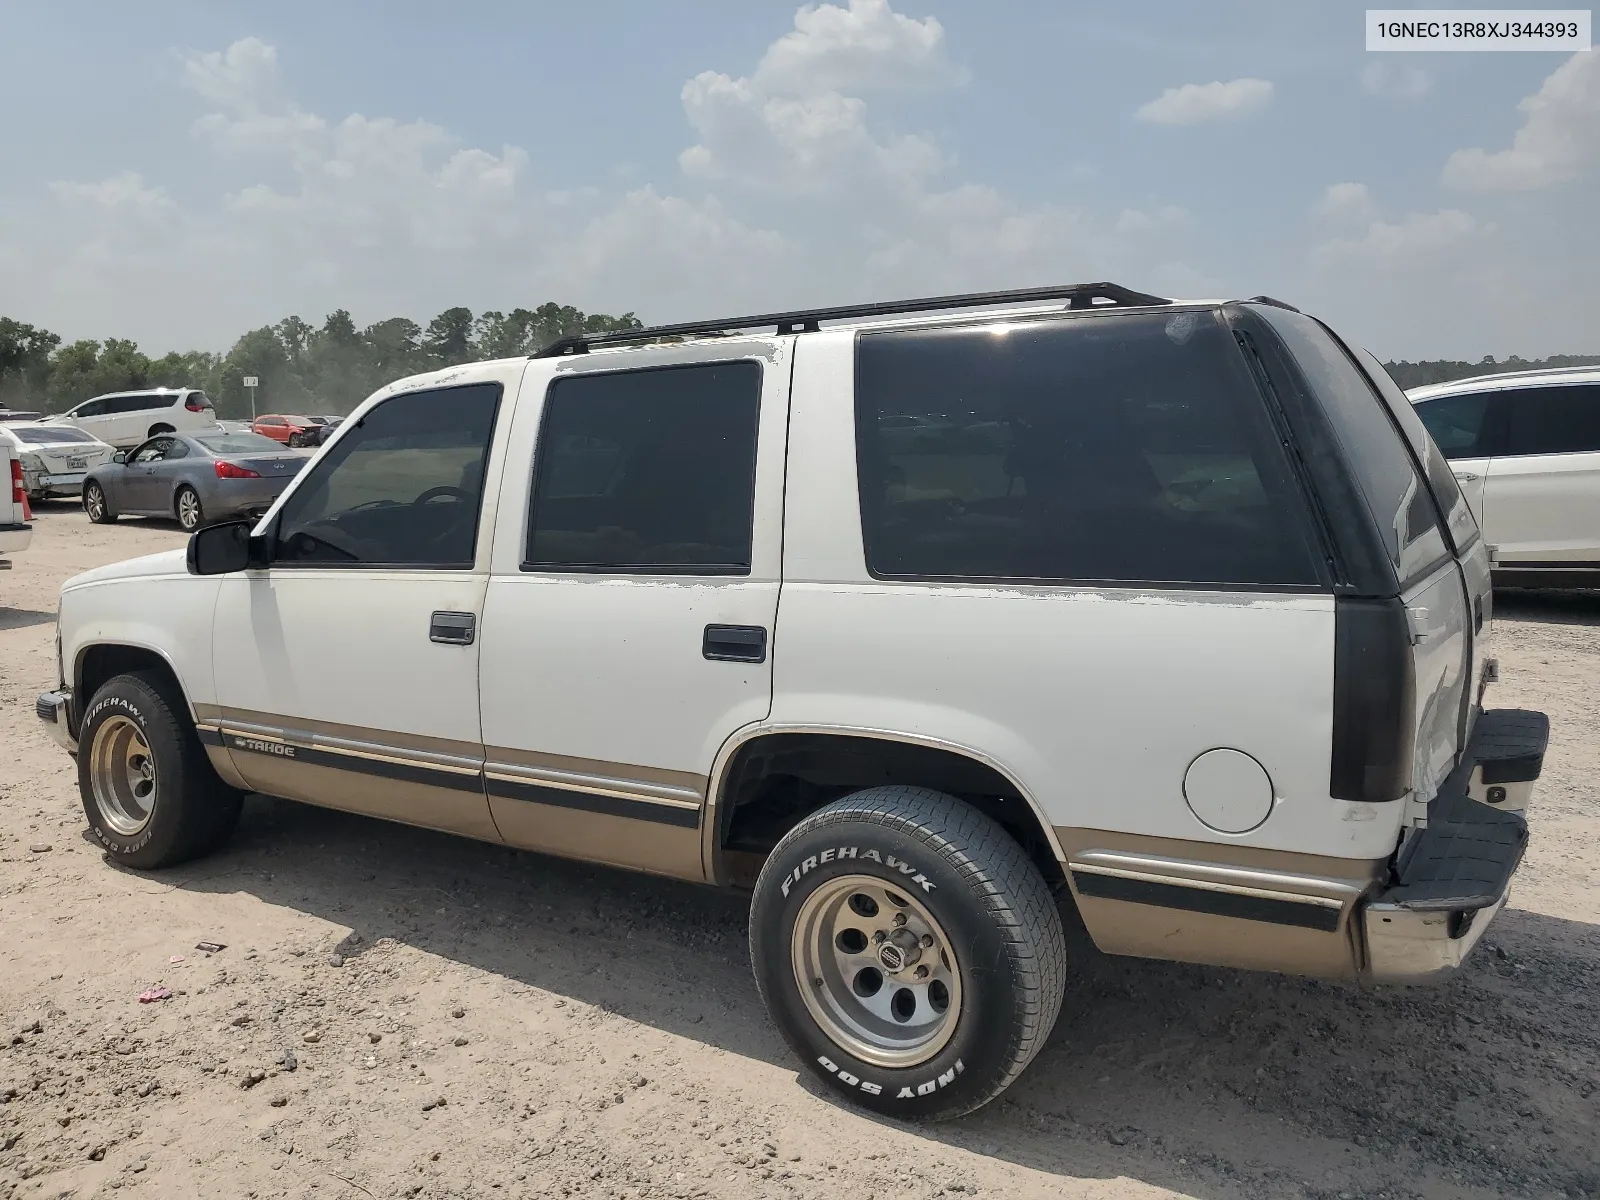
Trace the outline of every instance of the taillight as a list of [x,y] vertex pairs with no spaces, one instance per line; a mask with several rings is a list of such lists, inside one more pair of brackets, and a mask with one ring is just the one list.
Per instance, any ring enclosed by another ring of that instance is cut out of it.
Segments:
[[218,460],[214,465],[215,474],[218,478],[227,479],[260,478],[260,474],[253,470],[226,461]]
[[186,410],[192,412],[203,412],[206,408],[205,398],[200,393],[192,393],[186,398],[185,405]]
[[21,507],[23,522],[31,521],[32,516],[31,509],[23,480],[22,468],[19,460],[13,457],[11,464],[12,502]]

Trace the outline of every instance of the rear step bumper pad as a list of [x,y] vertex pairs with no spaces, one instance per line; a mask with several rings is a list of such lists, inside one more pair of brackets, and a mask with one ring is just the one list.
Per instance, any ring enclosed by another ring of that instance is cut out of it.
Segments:
[[1466,784],[1469,796],[1504,811],[1525,812],[1531,800],[1534,783],[1539,778],[1549,735],[1549,723],[1546,715],[1538,711],[1506,709],[1483,711],[1475,724],[1466,758],[1474,764]]
[[1526,821],[1519,813],[1503,811],[1472,798],[1456,787],[1439,794],[1429,806],[1428,826],[1413,835],[1401,850],[1392,886],[1365,906],[1364,921],[1368,960],[1366,975],[1376,982],[1425,982],[1457,970],[1507,900],[1511,878],[1521,861],[1529,835]]

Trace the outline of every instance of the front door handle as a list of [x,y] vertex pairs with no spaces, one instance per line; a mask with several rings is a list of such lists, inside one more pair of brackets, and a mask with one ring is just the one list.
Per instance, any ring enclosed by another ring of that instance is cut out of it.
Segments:
[[707,625],[704,630],[702,653],[707,660],[753,663],[763,663],[766,657],[767,630],[760,626],[724,625]]
[[429,633],[430,641],[437,643],[460,645],[470,645],[474,642],[476,618],[474,613],[447,611],[434,611],[431,616]]
[[1458,471],[1453,473],[1459,481],[1468,482],[1476,481],[1480,476],[1476,473],[1469,471]]

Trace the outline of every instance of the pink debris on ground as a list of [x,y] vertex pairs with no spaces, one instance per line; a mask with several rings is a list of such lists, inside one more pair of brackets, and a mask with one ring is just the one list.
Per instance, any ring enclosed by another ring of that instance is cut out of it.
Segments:
[[153,986],[138,995],[138,1003],[150,1003],[171,998],[172,992],[167,988],[160,986]]

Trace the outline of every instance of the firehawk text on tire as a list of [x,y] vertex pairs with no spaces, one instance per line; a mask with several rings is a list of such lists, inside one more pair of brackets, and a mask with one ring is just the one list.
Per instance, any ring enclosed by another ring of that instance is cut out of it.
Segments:
[[1059,1012],[1065,980],[1065,943],[1058,911],[1048,886],[1021,846],[990,818],[960,801],[929,789],[891,786],[859,791],[819,810],[788,832],[768,859],[757,883],[751,916],[751,948],[757,982],[777,1025],[809,1069],[833,1089],[870,1108],[905,1117],[953,1117],[980,1107],[1011,1083],[1041,1047]]

